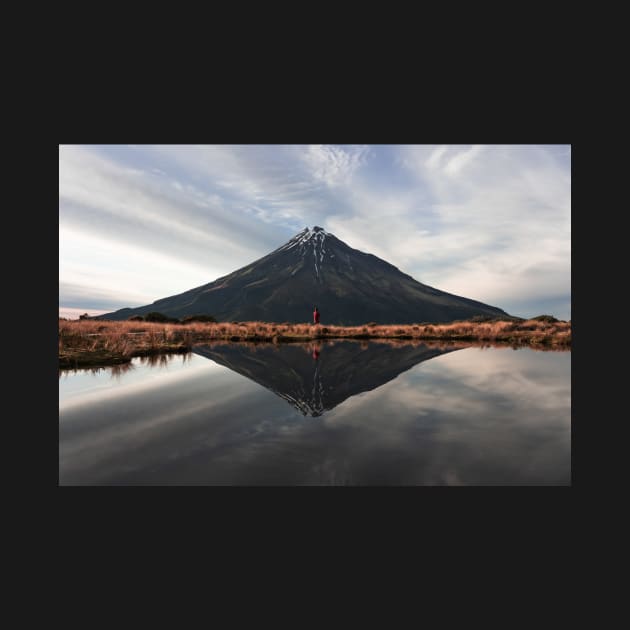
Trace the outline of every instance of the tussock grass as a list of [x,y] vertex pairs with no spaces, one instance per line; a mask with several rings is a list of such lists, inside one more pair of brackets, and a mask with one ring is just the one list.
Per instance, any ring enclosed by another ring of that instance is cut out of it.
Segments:
[[187,352],[194,344],[216,341],[279,343],[283,342],[337,339],[380,339],[414,341],[453,341],[505,343],[516,346],[529,345],[540,347],[556,347],[564,349],[571,346],[571,322],[534,319],[519,321],[488,321],[484,322],[462,321],[444,324],[383,325],[372,323],[360,326],[343,326],[257,322],[208,323],[198,322],[183,324],[129,321],[79,320],[59,320],[59,363],[61,367],[76,367],[80,365],[114,364],[127,362],[133,357],[162,353]]

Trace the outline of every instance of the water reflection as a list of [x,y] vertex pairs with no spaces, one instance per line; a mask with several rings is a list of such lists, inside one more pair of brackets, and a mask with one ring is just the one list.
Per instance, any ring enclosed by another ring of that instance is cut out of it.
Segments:
[[193,352],[248,378],[278,395],[305,415],[316,417],[340,404],[351,396],[377,388],[417,364],[456,349],[455,345],[443,345],[430,347],[425,344],[359,343],[351,341],[338,341],[325,344],[321,343],[272,345],[266,344],[258,346],[230,343],[194,346]]
[[116,378],[134,369],[135,365],[147,365],[152,367],[159,366],[164,367],[176,360],[180,360],[185,362],[190,359],[191,352],[178,352],[176,353],[159,353],[142,356],[136,358],[132,361],[125,363],[101,366],[95,366],[75,368],[59,368],[58,373],[59,379],[63,376],[67,377],[71,374],[95,374],[106,373]]
[[175,357],[166,362],[134,359],[130,368],[114,376],[112,368],[98,373],[68,373],[60,379],[59,480],[63,485],[445,485],[566,485],[571,483],[570,353],[470,347],[432,347],[422,344],[346,343],[275,347],[216,344],[195,355]]

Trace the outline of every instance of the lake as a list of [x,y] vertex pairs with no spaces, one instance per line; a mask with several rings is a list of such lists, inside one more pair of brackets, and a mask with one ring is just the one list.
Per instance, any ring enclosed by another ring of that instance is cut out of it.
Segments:
[[192,354],[133,359],[130,365],[61,372],[59,378],[59,485],[571,485],[571,353],[508,348],[392,343],[373,341],[314,344],[256,345],[220,343],[194,347]]

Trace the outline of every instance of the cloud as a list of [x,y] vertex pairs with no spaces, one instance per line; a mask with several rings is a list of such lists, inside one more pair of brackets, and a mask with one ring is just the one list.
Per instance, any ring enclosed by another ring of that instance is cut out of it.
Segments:
[[[570,353],[548,353],[525,350],[469,348],[446,354],[425,362],[375,390],[353,397],[323,417],[324,425],[342,435],[345,426],[361,432],[366,444],[378,444],[378,448],[402,453],[411,442],[414,446],[416,461],[423,461],[420,483],[432,484],[471,483],[498,483],[491,470],[502,470],[499,479],[513,478],[515,483],[543,481],[557,475],[563,466],[570,465],[571,395],[570,372]],[[362,446],[354,439],[353,456],[359,458]],[[374,463],[375,452],[364,454],[365,459]],[[382,409],[388,409],[388,422],[383,424]]]
[[[151,299],[111,288],[106,288],[93,285],[76,284],[67,282],[59,282],[59,298],[60,310],[68,310],[75,311],[79,309],[82,313],[89,309],[90,315],[97,310],[108,312],[130,305],[139,306],[152,301]],[[83,308],[74,306],[87,303],[91,306]]]
[[[60,147],[60,222],[80,227],[93,227],[95,222],[104,230],[116,235],[116,240],[125,240],[130,243],[155,241],[155,246],[173,250],[178,256],[205,263],[219,247],[233,258],[256,248],[263,254],[267,245],[275,244],[275,233],[267,226],[261,226],[236,213],[231,214],[229,204],[213,191],[211,195],[192,184],[156,177],[153,173],[114,162],[81,147]],[[186,242],[188,247],[181,249],[181,242]],[[232,238],[238,232],[239,239]]]
[[426,166],[429,168],[438,168],[440,164],[441,160],[444,155],[448,150],[448,148],[446,145],[442,145],[434,150],[431,154],[426,162]]
[[[59,317],[76,320],[77,319],[86,312],[86,309],[80,308],[59,308]],[[89,309],[88,315],[92,317],[106,313],[109,310]]]
[[570,171],[554,150],[545,147],[504,145],[464,148],[413,146],[399,147],[396,162],[410,175],[411,181],[406,186],[373,186],[367,178],[354,184],[344,199],[350,207],[330,218],[325,226],[350,244],[384,258],[422,282],[437,288],[499,306],[517,315],[536,315],[539,303],[562,305],[556,316],[569,318],[571,236],[570,209]]
[[145,243],[141,246],[114,240],[108,234],[100,235],[83,230],[61,226],[59,231],[60,245],[60,266],[59,301],[61,306],[68,307],[116,310],[128,306],[139,306],[150,303],[164,296],[163,291],[180,292],[183,281],[197,287],[207,282],[208,275],[216,277],[221,276],[220,269],[189,263],[185,257],[181,258],[153,249]]
[[343,184],[348,184],[356,170],[363,164],[367,156],[368,148],[363,146],[344,149],[339,147],[323,145],[310,145],[303,157],[315,178],[324,182],[331,188]]
[[257,145],[249,146],[236,145],[230,146],[160,146],[147,149],[149,159],[160,158],[171,171],[174,166],[182,170],[184,176],[220,191],[238,212],[252,215],[264,222],[282,226],[293,230],[303,227],[303,223],[311,215],[322,211],[328,198],[324,190],[324,182],[313,174],[303,157],[309,148],[295,145],[266,147]]
[[[152,160],[127,155],[113,159],[91,148],[62,145],[59,156],[60,282],[77,286],[82,283],[68,280],[83,267],[85,297],[92,291],[94,299],[86,299],[85,307],[97,308],[103,304],[97,289],[93,290],[95,276],[109,276],[111,290],[119,292],[118,304],[127,306],[125,293],[135,293],[145,303],[173,293],[177,293],[210,281],[249,263],[279,246],[293,234],[293,230],[281,230],[242,208],[236,199],[222,197],[220,189],[200,186],[194,179],[180,181],[161,168],[151,167]],[[170,283],[173,269],[181,272],[175,283]],[[112,267],[119,270],[117,282],[113,282]],[[94,249],[85,246],[89,241],[99,241]],[[132,158],[144,165],[139,169]],[[161,264],[153,266],[157,258]]]
[[461,152],[456,155],[449,160],[444,169],[444,172],[450,175],[455,175],[464,167],[474,159],[484,148],[480,145],[473,145],[471,148]]

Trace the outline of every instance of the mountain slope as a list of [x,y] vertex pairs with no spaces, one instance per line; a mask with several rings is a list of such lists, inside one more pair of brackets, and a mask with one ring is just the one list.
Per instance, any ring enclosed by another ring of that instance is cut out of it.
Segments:
[[180,294],[158,300],[152,304],[134,309],[123,309],[100,317],[106,319],[119,320],[156,311],[172,317],[181,317],[194,314],[211,314],[220,321],[250,321],[309,322],[314,304],[321,310],[323,324],[359,325],[367,322],[386,323],[446,322],[481,315],[506,316],[503,310],[476,301],[446,293],[420,283],[384,260],[352,248],[331,234],[316,226],[305,229],[270,254],[228,275]]

